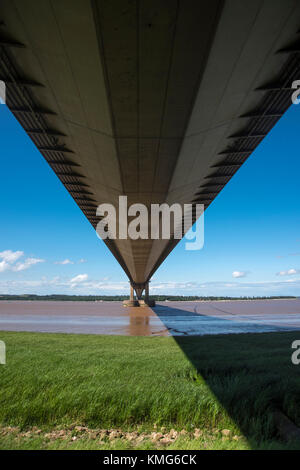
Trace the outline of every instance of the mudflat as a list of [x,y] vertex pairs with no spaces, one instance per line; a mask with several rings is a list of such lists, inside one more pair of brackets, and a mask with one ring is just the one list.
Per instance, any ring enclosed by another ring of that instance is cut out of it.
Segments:
[[197,335],[257,332],[285,331],[300,330],[300,299],[282,300],[222,301],[185,302],[160,302],[153,308],[143,307],[126,308],[119,302],[33,301],[0,301],[0,330],[11,331],[56,332],[94,334],[121,335],[134,336]]

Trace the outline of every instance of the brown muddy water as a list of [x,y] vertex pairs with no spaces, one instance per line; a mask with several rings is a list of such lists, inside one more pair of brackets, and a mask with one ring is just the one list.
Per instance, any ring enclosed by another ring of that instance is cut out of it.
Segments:
[[300,330],[300,299],[290,300],[227,301],[209,302],[160,302],[153,308],[143,307],[127,308],[123,307],[121,302],[83,302],[25,301],[0,301],[0,330],[11,331],[53,332],[141,336],[199,335]]

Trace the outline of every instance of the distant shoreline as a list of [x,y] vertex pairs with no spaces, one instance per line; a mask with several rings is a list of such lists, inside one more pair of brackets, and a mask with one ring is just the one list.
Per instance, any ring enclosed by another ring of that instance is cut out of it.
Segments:
[[[0,301],[48,301],[85,302],[110,302],[115,301],[120,302],[129,298],[127,296],[84,296],[62,295],[37,295],[33,294],[17,295],[10,295],[2,294],[0,297]],[[205,297],[195,296],[172,296],[154,295],[149,297],[157,302],[211,302],[243,301],[274,300],[296,300],[300,297],[292,296],[281,296],[259,297],[229,297],[215,296],[217,297],[209,296]]]

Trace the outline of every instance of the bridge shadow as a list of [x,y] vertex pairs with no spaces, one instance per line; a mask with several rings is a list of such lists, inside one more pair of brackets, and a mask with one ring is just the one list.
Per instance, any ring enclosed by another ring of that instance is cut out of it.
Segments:
[[[192,367],[183,371],[184,378],[192,383],[196,387],[208,386],[219,404],[217,413],[212,409],[207,411],[211,418],[213,427],[218,427],[218,422],[225,410],[230,420],[234,422],[253,448],[257,448],[262,441],[266,441],[278,437],[273,415],[274,410],[281,410],[300,426],[300,365],[298,369],[291,361],[291,343],[296,339],[300,339],[300,332],[290,330],[292,328],[280,327],[274,333],[274,325],[259,325],[256,331],[266,331],[261,333],[247,333],[244,322],[231,321],[227,319],[220,322],[220,318],[213,317],[173,307],[158,305],[153,309],[160,319],[166,326],[176,342],[191,363]],[[218,334],[226,331],[233,334]],[[197,318],[198,326],[194,327]],[[213,405],[207,403],[208,408]]]

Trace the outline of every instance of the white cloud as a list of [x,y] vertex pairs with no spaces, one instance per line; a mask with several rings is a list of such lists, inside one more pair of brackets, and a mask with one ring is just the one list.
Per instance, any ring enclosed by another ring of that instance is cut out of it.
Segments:
[[4,261],[8,263],[13,263],[22,256],[24,255],[23,251],[17,251],[13,252],[12,250],[5,250],[1,252],[0,253],[0,258]]
[[22,263],[18,263],[10,268],[14,271],[21,271],[25,270],[29,268],[33,265],[40,263],[45,262],[45,260],[37,258],[28,258]]
[[276,274],[280,276],[294,275],[299,273],[300,271],[296,269],[292,268],[293,269],[290,269],[286,271],[281,271]]
[[[196,295],[205,296],[246,296],[291,295],[299,295],[300,287],[300,278],[294,276],[292,279],[282,279],[275,281],[245,282],[224,282],[220,281],[212,282],[201,282],[189,281],[185,282],[167,281],[152,281],[150,285],[150,294]],[[88,274],[80,274],[71,279],[69,278],[55,277],[50,279],[44,276],[39,279],[31,280],[20,279],[14,280],[0,280],[0,294],[22,294],[26,293],[45,294],[73,294],[90,295],[129,294],[129,285],[128,281],[113,281],[88,279]]]
[[80,274],[76,276],[70,280],[70,284],[73,285],[84,282],[85,281],[88,279],[88,275],[86,274]]
[[[65,259],[61,261],[55,261],[54,264],[61,265],[75,264],[75,262],[69,259]],[[82,258],[78,260],[77,263],[82,264],[82,263],[86,263],[87,261],[86,259]]]
[[152,282],[150,286],[150,292],[163,294],[211,296],[248,296],[291,295],[298,295],[300,287],[300,279],[296,278],[289,279],[274,281],[231,282],[213,281],[204,283],[192,282]]
[[235,278],[241,278],[246,277],[247,273],[247,272],[238,271],[234,271],[233,273],[232,271],[232,277]]
[[57,261],[53,264],[65,265],[70,264],[74,264],[74,262],[70,261],[72,260],[66,259],[61,261]]
[[123,282],[109,283],[95,280],[95,281],[84,282],[83,285],[84,289],[88,289],[90,291],[94,291],[94,292],[103,290],[112,291],[116,291],[116,295],[119,292],[129,292],[129,286],[128,282]]
[[3,261],[0,262],[0,272],[3,272],[9,268],[10,268],[10,266],[7,262],[3,260]]
[[12,250],[5,250],[0,253],[0,259],[3,259],[0,263],[0,272],[3,272],[7,270],[14,271],[16,272],[25,270],[34,265],[38,263],[44,262],[45,260],[38,258],[28,258],[24,260],[26,261],[16,263],[17,260],[24,255],[24,251],[17,251],[13,252]]

